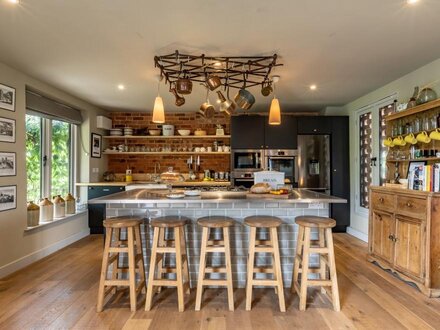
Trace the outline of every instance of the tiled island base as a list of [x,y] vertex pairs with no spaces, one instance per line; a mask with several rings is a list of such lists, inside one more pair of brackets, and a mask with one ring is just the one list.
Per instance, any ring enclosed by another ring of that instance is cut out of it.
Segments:
[[[243,224],[243,219],[248,216],[255,215],[273,215],[281,218],[284,223],[278,229],[279,240],[284,286],[290,286],[292,276],[294,255],[296,246],[297,232],[297,226],[294,222],[295,217],[301,215],[308,215],[329,216],[329,208],[327,203],[316,203],[308,204],[304,203],[262,202],[256,202],[242,201],[230,203],[225,203],[209,201],[202,201],[198,203],[177,203],[173,200],[173,203],[160,202],[154,203],[131,203],[125,204],[121,203],[107,204],[107,217],[133,215],[145,217],[146,221],[143,230],[144,253],[147,273],[150,258],[153,233],[148,224],[148,218],[169,215],[180,215],[190,217],[193,221],[185,227],[187,247],[189,256],[189,264],[191,287],[196,287],[201,239],[201,229],[197,224],[197,219],[204,216],[215,215],[228,216],[233,218],[237,221],[236,225],[230,228],[231,248],[234,287],[244,288],[246,281],[246,268],[248,245],[249,228]],[[255,263],[260,266],[273,264],[270,254],[260,253]],[[208,264],[214,265],[224,265],[224,258],[219,253],[212,253],[208,260]],[[164,263],[174,265],[174,258],[166,256]],[[311,265],[318,265],[318,260],[317,256],[311,255]],[[268,232],[262,232],[261,236],[263,240]],[[317,239],[317,235],[314,231],[311,239]]]

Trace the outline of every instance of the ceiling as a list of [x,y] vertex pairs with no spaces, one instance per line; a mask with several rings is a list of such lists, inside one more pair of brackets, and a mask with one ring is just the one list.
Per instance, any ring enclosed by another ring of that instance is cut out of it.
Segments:
[[[276,52],[284,66],[274,71],[282,77],[276,90],[283,110],[306,111],[322,109],[327,106],[343,105],[411,71],[440,57],[440,45],[437,28],[440,15],[440,0],[422,0],[415,6],[407,5],[405,0],[331,0],[287,0],[269,1],[217,0],[153,1],[131,0],[79,0],[71,1],[49,0],[20,0],[20,5],[13,5],[4,0],[0,0],[0,61],[98,106],[110,110],[151,111],[157,91],[156,76],[159,72],[154,66],[153,57],[179,51],[194,54],[237,56],[242,55],[271,55]],[[204,91],[201,86],[195,86],[192,94],[187,96],[185,105],[177,109],[167,86],[161,85],[166,111],[195,111],[204,100]],[[250,91],[258,98],[252,110],[257,111],[269,108],[270,97],[264,98],[255,86]],[[309,89],[311,83],[319,86],[315,92]],[[117,84],[125,84],[126,90],[119,91]]]

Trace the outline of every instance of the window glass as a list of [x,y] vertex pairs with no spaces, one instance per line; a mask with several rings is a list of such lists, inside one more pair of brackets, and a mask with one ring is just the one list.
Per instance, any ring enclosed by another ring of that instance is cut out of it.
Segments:
[[371,163],[372,155],[372,113],[370,112],[359,115],[359,134],[360,148],[359,153],[360,157],[360,197],[359,199],[361,207],[368,208],[369,204],[368,190],[372,182],[373,176]]
[[41,197],[41,174],[42,170],[41,163],[42,145],[41,147],[42,135],[41,137],[42,129],[42,119],[39,117],[30,115],[26,115],[26,159],[27,181],[27,200],[37,202]]
[[386,124],[385,117],[392,113],[394,109],[394,104],[390,104],[379,109],[379,120],[380,124],[379,131],[379,155],[380,177],[380,185],[384,185],[387,179],[386,176],[387,169],[386,167],[386,163],[388,148],[383,145],[384,140],[387,138],[386,129]]
[[51,151],[52,155],[51,178],[52,195],[60,195],[65,196],[69,191],[69,187],[71,174],[70,167],[71,151],[70,144],[71,146],[70,136],[71,138],[70,130],[71,124],[60,121],[52,120],[52,136]]

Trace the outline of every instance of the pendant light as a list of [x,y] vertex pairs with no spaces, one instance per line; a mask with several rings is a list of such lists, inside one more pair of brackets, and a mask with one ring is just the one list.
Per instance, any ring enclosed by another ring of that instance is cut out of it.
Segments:
[[276,96],[276,84],[279,80],[280,76],[274,76],[272,77],[273,87],[273,94],[274,96],[271,102],[269,114],[269,125],[280,125],[281,123],[281,113],[279,101]]
[[162,79],[162,75],[158,75],[158,95],[155,99],[153,111],[152,122],[160,124],[165,123],[165,118],[163,101],[160,95],[160,83]]

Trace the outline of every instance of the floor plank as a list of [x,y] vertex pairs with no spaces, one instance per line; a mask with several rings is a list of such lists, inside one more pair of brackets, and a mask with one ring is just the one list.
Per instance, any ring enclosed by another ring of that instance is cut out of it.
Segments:
[[298,297],[285,290],[287,313],[279,312],[277,298],[273,289],[255,289],[252,312],[244,311],[245,291],[237,288],[234,293],[236,309],[233,313],[228,310],[226,289],[207,289],[204,294],[201,312],[194,311],[195,290],[185,297],[186,308],[184,313],[177,312],[177,297],[175,289],[164,289],[154,299],[154,306],[150,312],[143,312],[143,295],[135,313],[130,312],[127,291],[122,289],[109,302],[102,313],[96,313],[96,301],[102,252],[102,236],[96,235],[87,237],[24,269],[0,280],[0,329],[167,329],[214,329],[293,329],[435,329],[440,323],[440,299],[427,298],[416,289],[402,281],[395,276],[366,261],[367,248],[365,243],[347,234],[334,234],[335,250],[341,301],[341,312],[334,312],[330,300],[317,289],[309,289],[307,310],[303,312],[298,311]]

